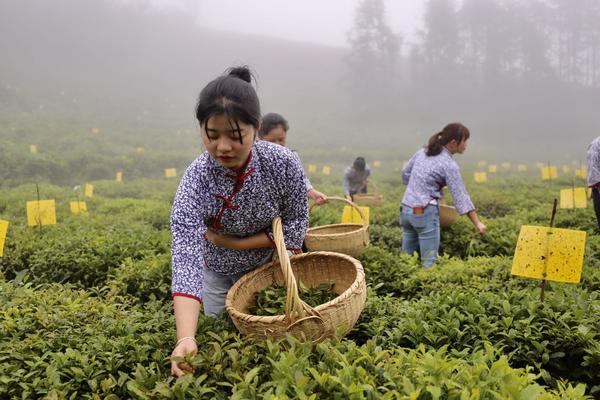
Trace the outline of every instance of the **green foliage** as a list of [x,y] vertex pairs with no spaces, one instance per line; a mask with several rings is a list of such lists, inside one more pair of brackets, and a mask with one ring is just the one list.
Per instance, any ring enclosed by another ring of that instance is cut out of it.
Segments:
[[515,249],[519,231],[523,221],[511,216],[490,220],[483,220],[487,227],[488,231],[485,235],[481,236],[477,234],[472,224],[465,218],[461,218],[449,228],[442,231],[441,238],[440,253],[444,253],[463,258],[478,256],[508,256],[513,254]]
[[171,270],[171,254],[168,252],[163,254],[156,254],[150,253],[139,259],[127,258],[122,261],[118,268],[114,269],[109,275],[108,286],[112,288],[113,293],[125,296],[130,296],[142,303],[152,300],[157,300],[166,301],[170,296]]
[[[361,257],[369,290],[367,305],[355,327],[345,340],[332,340],[314,347],[291,340],[281,343],[251,343],[240,337],[225,319],[200,318],[198,331],[199,353],[191,360],[196,372],[178,379],[170,377],[169,355],[175,338],[170,292],[171,265],[169,223],[170,205],[177,186],[176,180],[138,180],[120,185],[108,180],[94,182],[96,196],[87,200],[88,216],[72,216],[66,207],[81,191],[45,184],[39,185],[42,197],[57,200],[58,225],[39,229],[25,226],[25,201],[35,199],[35,185],[24,185],[0,192],[0,217],[11,222],[4,255],[0,260],[0,275],[12,281],[0,283],[0,398],[208,398],[418,398],[583,398],[600,393],[600,350],[597,291],[600,286],[600,242],[590,210],[558,210],[555,226],[582,229],[588,233],[582,283],[578,285],[548,283],[545,304],[540,304],[538,282],[510,276],[512,257],[521,224],[548,225],[552,192],[546,185],[529,184],[528,179],[502,179],[473,193],[489,234],[479,237],[466,217],[442,232],[442,255],[433,267],[425,270],[417,256],[401,254],[402,232],[398,219],[402,188],[394,187],[398,176],[382,176],[380,189],[386,201],[381,206],[371,207],[370,245]],[[311,226],[340,222],[343,204],[332,204],[312,210]],[[317,188],[331,194],[336,192],[335,178],[319,177]],[[528,183],[529,191],[516,187]]]
[[403,300],[390,297],[369,297],[365,310],[350,337],[360,340],[371,337],[379,343],[414,348],[422,344],[430,348],[448,347],[456,354],[467,354],[480,349],[489,341],[509,357],[512,365],[521,366],[531,365],[540,371],[544,370],[550,373],[544,376],[550,384],[556,376],[594,384],[600,379],[597,368],[591,367],[600,359],[589,356],[596,353],[600,342],[597,334],[600,324],[594,313],[600,306],[597,293],[590,293],[557,284],[547,296],[546,302],[542,305],[537,291],[533,289],[509,289],[499,293],[475,288],[459,286],[438,287],[436,291],[415,300]]
[[[253,315],[264,316],[282,315],[285,314],[286,295],[287,291],[284,286],[269,286],[256,293],[253,301],[248,305],[248,313]],[[338,296],[333,290],[333,285],[325,283],[319,285],[315,287],[305,288],[300,281],[299,290],[299,297],[311,307],[316,307],[332,300]]]
[[148,227],[137,225],[87,225],[83,224],[77,225],[61,224],[43,227],[41,234],[38,229],[26,227],[11,227],[11,234],[7,240],[4,257],[0,258],[0,269],[7,279],[13,279],[20,271],[27,271],[29,281],[37,283],[56,282],[67,282],[76,284],[82,287],[90,287],[105,283],[108,274],[114,272],[125,258],[139,259],[150,253],[160,254],[168,252],[168,232],[154,230]]

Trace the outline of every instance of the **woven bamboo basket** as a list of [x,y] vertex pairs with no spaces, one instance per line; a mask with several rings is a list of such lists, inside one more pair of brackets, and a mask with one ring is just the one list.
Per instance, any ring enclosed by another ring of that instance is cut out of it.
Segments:
[[373,189],[373,193],[357,193],[352,196],[354,202],[359,205],[364,206],[380,206],[383,202],[383,195],[377,193],[377,189],[373,183],[370,183],[370,187]]
[[328,251],[341,253],[349,255],[353,257],[358,257],[362,254],[369,243],[369,226],[364,215],[358,206],[354,203],[340,197],[333,196],[328,198],[329,200],[340,201],[347,203],[357,210],[363,222],[362,224],[353,224],[347,223],[326,225],[317,227],[309,228],[305,237],[305,242],[306,246],[309,251]]
[[458,219],[459,215],[455,207],[443,204],[439,204],[439,211],[440,227],[446,228],[452,225]]
[[377,206],[383,204],[383,197],[381,194],[373,193],[358,193],[353,195],[353,200],[356,204],[364,206]]
[[[345,334],[354,326],[364,306],[367,294],[363,267],[357,260],[342,254],[327,252],[307,253],[290,257],[284,243],[280,217],[273,221],[273,228],[279,261],[274,261],[246,274],[231,287],[226,298],[226,308],[234,324],[242,335],[248,335],[257,340],[280,339],[289,334],[305,340],[309,340],[316,343],[339,332]],[[247,308],[258,292],[269,286],[285,284],[287,290],[285,315],[269,316],[258,316],[247,314]],[[313,287],[323,283],[333,284],[333,290],[338,296],[332,300],[313,308],[299,298],[296,277],[307,287]]]

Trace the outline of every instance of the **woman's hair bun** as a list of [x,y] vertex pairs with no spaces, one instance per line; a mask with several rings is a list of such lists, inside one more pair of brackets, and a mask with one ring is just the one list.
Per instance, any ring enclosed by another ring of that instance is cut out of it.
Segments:
[[233,67],[228,71],[228,75],[236,77],[245,81],[249,83],[251,83],[252,75],[250,70],[248,66],[240,66],[238,67]]

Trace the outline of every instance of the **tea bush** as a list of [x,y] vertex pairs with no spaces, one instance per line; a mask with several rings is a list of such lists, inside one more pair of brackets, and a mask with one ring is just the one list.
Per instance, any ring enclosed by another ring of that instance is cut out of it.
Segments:
[[[67,202],[77,197],[77,190],[40,183],[41,198],[56,198],[58,225],[39,229],[25,226],[25,201],[36,198],[35,185],[23,185],[0,192],[0,218],[11,220],[4,256],[0,260],[0,276],[11,281],[0,283],[0,398],[171,398],[307,398],[453,398],[578,399],[590,395],[600,396],[600,344],[599,335],[600,241],[591,210],[558,210],[554,225],[588,232],[582,282],[578,285],[547,283],[545,303],[540,303],[538,281],[510,276],[513,254],[521,224],[548,225],[555,189],[530,177],[495,176],[488,186],[469,186],[489,233],[480,238],[466,217],[442,232],[442,255],[432,268],[424,270],[418,257],[401,254],[402,232],[398,219],[403,187],[397,187],[399,176],[383,176],[378,186],[385,199],[383,205],[371,208],[370,245],[360,258],[365,270],[369,293],[366,307],[347,339],[327,341],[314,347],[291,339],[282,343],[253,343],[240,337],[225,320],[200,318],[197,339],[201,346],[197,356],[191,360],[196,372],[177,379],[170,377],[169,357],[175,335],[170,296],[170,252],[169,213],[178,180],[154,179],[129,180],[127,173],[124,184],[96,180],[94,197],[88,200],[88,216],[70,215]],[[342,204],[329,204],[311,212],[311,226],[340,222]],[[312,180],[318,189],[330,194],[340,194],[339,176]]]
[[0,343],[0,397],[21,398],[137,398],[251,398],[255,396],[285,398],[395,398],[399,395],[453,398],[470,395],[528,398],[560,398],[568,394],[584,399],[584,387],[566,386],[556,391],[548,391],[536,383],[531,371],[512,369],[507,359],[490,345],[468,356],[455,357],[445,349],[427,350],[423,345],[414,350],[378,346],[373,342],[359,345],[346,341],[328,341],[315,347],[291,339],[284,347],[271,342],[254,344],[239,337],[222,319],[200,318],[198,331],[199,353],[191,360],[196,372],[176,380],[170,376],[169,353],[174,339],[174,324],[169,304],[151,301],[139,306],[128,302],[124,297],[97,296],[59,284],[38,288],[0,281],[1,318]]
[[144,226],[126,225],[103,226],[99,225],[60,225],[43,227],[41,234],[37,229],[24,227],[11,227],[11,233],[7,240],[4,257],[0,258],[0,269],[7,279],[12,279],[21,271],[27,271],[29,280],[36,283],[57,282],[67,282],[76,284],[82,287],[90,287],[104,284],[109,273],[117,269],[125,258],[139,259],[150,253],[162,254],[169,251],[169,233],[165,231],[157,231]]
[[158,300],[165,301],[170,298],[171,270],[171,254],[168,252],[163,254],[155,254],[151,253],[139,259],[127,258],[122,261],[118,268],[114,269],[109,275],[108,281],[107,285],[111,288],[114,294],[133,297],[142,304],[150,300]]
[[595,314],[600,307],[600,300],[597,293],[590,293],[563,286],[553,285],[552,290],[546,296],[546,303],[540,304],[538,292],[531,289],[517,289],[496,293],[477,289],[452,286],[441,288],[422,297],[409,300],[372,296],[368,298],[367,305],[350,337],[360,341],[370,337],[378,342],[413,348],[423,344],[431,348],[446,346],[457,352],[470,352],[480,349],[488,341],[508,355],[512,365],[520,366],[531,365],[548,372],[544,377],[550,384],[557,377],[589,383],[593,392],[598,392],[600,377],[596,364],[600,359],[597,352],[600,344],[597,334],[600,324]]

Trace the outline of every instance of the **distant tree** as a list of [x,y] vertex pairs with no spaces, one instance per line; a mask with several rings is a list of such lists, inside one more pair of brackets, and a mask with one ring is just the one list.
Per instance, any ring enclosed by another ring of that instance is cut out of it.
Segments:
[[538,0],[513,0],[511,7],[510,13],[514,22],[512,28],[516,39],[517,55],[517,68],[524,77],[548,78],[551,74],[549,56],[550,52],[551,34],[549,30],[551,15],[551,11],[545,2]]
[[385,98],[394,95],[394,81],[400,78],[396,75],[399,53],[402,39],[399,35],[395,34],[386,22],[385,5],[383,0],[362,0],[355,11],[354,24],[347,36],[351,50],[347,60],[350,73],[349,86],[353,94],[357,95],[358,103],[365,107],[364,96],[376,96]]
[[422,41],[422,53],[423,59],[430,72],[440,72],[446,77],[450,71],[454,69],[460,58],[461,47],[459,41],[459,30],[454,0],[430,0],[426,3],[424,17],[424,28],[421,33]]
[[555,41],[554,48],[558,73],[562,80],[589,86],[600,86],[600,23],[600,3],[596,0],[581,0],[577,1],[561,0],[549,0],[550,5],[554,11],[553,26]]
[[462,27],[461,32],[463,46],[462,62],[466,68],[471,68],[475,76],[482,82],[488,84],[495,81],[508,72],[514,67],[516,55],[514,32],[511,32],[511,26],[515,26],[512,17],[504,5],[497,0],[465,0],[460,10],[459,15]]

